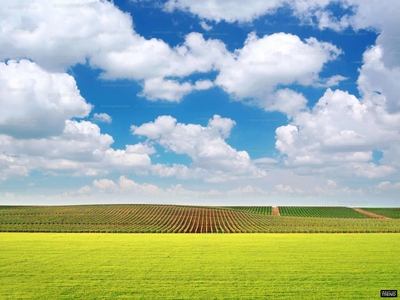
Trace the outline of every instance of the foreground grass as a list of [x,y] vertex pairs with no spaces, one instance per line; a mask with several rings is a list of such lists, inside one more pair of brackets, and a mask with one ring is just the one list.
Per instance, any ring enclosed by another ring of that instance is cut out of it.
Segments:
[[0,233],[0,299],[7,299],[372,299],[379,298],[380,289],[400,289],[400,258],[397,254],[400,247],[400,234],[235,234],[231,235],[199,234],[176,235],[172,234],[86,234]]

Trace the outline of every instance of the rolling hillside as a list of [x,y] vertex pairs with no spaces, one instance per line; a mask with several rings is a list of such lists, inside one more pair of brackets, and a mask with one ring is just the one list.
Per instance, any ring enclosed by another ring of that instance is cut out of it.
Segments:
[[71,206],[18,206],[0,206],[0,231],[11,232],[115,232],[138,233],[227,233],[286,232],[300,233],[327,232],[338,233],[345,232],[400,232],[400,219],[391,219],[385,220],[377,219],[361,214],[350,208],[334,207],[297,207],[293,209],[279,207],[282,216],[271,216],[271,207],[212,207],[165,205],[145,205],[93,205]]

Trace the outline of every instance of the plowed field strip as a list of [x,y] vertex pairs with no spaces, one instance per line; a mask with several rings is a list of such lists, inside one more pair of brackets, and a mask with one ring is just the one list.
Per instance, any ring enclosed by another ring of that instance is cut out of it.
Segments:
[[165,217],[162,217],[166,215],[168,208],[168,206],[161,206],[160,209],[154,211],[153,219],[155,222],[154,226],[155,225],[158,229],[162,229],[161,228],[164,223],[165,219]]
[[191,224],[193,217],[192,210],[193,209],[189,208],[187,210],[187,217],[184,224],[183,232],[186,233],[188,232],[191,225]]
[[192,216],[190,225],[191,225],[188,231],[190,233],[196,232],[195,231],[196,229],[197,215],[199,212],[197,209],[193,208],[191,208],[191,212]]
[[177,224],[174,229],[174,232],[179,233],[181,233],[183,229],[183,226],[185,222],[187,215],[188,211],[185,209],[181,212],[183,213],[179,216],[177,216],[178,221]]
[[245,215],[241,212],[233,212],[232,215],[232,219],[235,224],[237,224],[240,232],[246,232],[248,229],[248,227],[245,221],[240,217],[237,216]]
[[225,224],[225,218],[223,218],[223,213],[225,213],[225,211],[221,210],[217,210],[217,219],[219,227],[220,228],[222,232],[226,233],[229,232],[229,231]]
[[384,216],[372,213],[373,212],[369,212],[359,208],[352,208],[356,211],[362,214],[372,217],[379,219],[384,219],[386,220],[391,219],[391,218]]
[[160,230],[163,232],[167,231],[168,228],[170,223],[170,219],[171,221],[173,216],[172,211],[172,207],[168,207],[167,205],[167,209],[164,215],[161,216],[164,222],[160,225]]
[[227,211],[226,214],[226,219],[228,223],[230,228],[231,228],[231,232],[241,232],[241,229],[240,228],[236,226],[235,222],[233,220],[233,216],[232,218],[233,211]]
[[181,222],[181,218],[183,217],[184,213],[184,208],[182,207],[178,207],[178,208],[174,214],[175,215],[175,219],[172,224],[170,228],[169,232],[177,232],[179,229],[179,225]]
[[258,218],[254,217],[250,214],[246,214],[246,213],[241,216],[244,219],[250,224],[248,229],[246,229],[252,231],[250,232],[259,231],[263,231],[266,229],[262,225]]
[[272,207],[272,215],[276,216],[280,216],[279,210],[278,206],[274,206],[276,207]]

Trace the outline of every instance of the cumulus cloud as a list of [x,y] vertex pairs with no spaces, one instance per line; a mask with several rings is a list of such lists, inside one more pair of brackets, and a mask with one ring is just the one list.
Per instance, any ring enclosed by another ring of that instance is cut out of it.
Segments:
[[112,119],[108,114],[104,113],[99,113],[101,114],[95,113],[93,117],[94,120],[100,122],[111,123],[112,121]]
[[357,189],[353,189],[347,186],[338,185],[335,181],[328,179],[325,185],[315,185],[312,187],[304,188],[294,187],[299,184],[295,184],[291,185],[285,184],[279,184],[275,186],[276,191],[278,191],[278,195],[282,194],[285,195],[295,196],[303,198],[327,196],[353,195],[364,195],[364,192],[362,188]]
[[145,80],[143,87],[143,91],[138,95],[144,97],[150,100],[159,100],[157,99],[166,100],[172,102],[178,102],[186,95],[190,93],[195,90],[205,90],[213,86],[213,83],[209,80],[205,80],[197,81],[194,85],[188,82],[182,83],[182,84],[177,81],[171,80],[167,80],[160,78],[155,78],[153,79]]
[[259,102],[263,107],[266,111],[277,111],[281,112],[285,114],[289,117],[291,117],[300,111],[307,109],[307,99],[301,94],[289,89],[281,89],[264,98],[262,102],[261,99]]
[[239,201],[243,199],[247,200],[252,199],[256,201],[265,201],[265,197],[277,196],[278,192],[268,192],[262,188],[251,185],[242,186],[225,190],[217,190],[212,188],[199,190],[189,188],[185,188],[182,184],[171,185],[165,188],[149,183],[139,183],[124,176],[120,176],[117,180],[102,179],[93,181],[91,186],[85,185],[77,191],[68,192],[69,195],[78,195],[84,193],[90,193],[101,199],[103,194],[112,199],[120,201],[124,199],[131,199],[131,203],[138,200],[143,202],[143,199],[150,199],[157,202],[175,204],[183,200],[187,203],[196,203],[196,199],[201,199],[203,204],[207,202],[211,205],[215,205],[216,201],[220,203],[226,201],[225,205],[231,201]]
[[281,191],[279,192],[293,193],[293,191],[294,191],[292,187],[288,185],[287,185],[280,184],[276,185],[276,190]]
[[[13,6],[6,3],[0,4],[0,15],[2,19],[0,38],[0,45],[3,49],[0,53],[0,60],[28,58],[33,60],[44,69],[54,72],[64,72],[70,67],[79,63],[102,69],[101,79],[132,79],[146,82],[164,78],[170,76],[187,76],[195,72],[203,72],[211,70],[213,62],[220,60],[226,51],[225,45],[221,42],[216,40],[205,40],[200,34],[192,33],[187,36],[183,45],[172,48],[162,40],[154,39],[146,39],[135,32],[132,25],[132,19],[130,15],[119,10],[111,1],[91,0],[79,2],[57,3],[40,0],[28,5],[22,1],[15,1]],[[171,96],[177,86],[165,90],[166,96],[161,95],[159,90],[154,90],[155,95],[151,95],[152,89],[143,92],[151,98],[176,99],[177,95]],[[200,83],[190,87],[189,91],[208,88],[210,83]],[[27,17],[24,9],[18,9],[19,5],[32,7]],[[183,97],[182,88],[178,88],[177,93]]]
[[[86,58],[104,50],[125,48],[134,32],[132,28],[132,20],[129,14],[122,12],[109,1],[91,0],[79,1],[57,2],[41,0],[33,1],[15,0],[12,4],[3,2],[0,5],[0,14],[2,21],[2,34],[0,34],[0,44],[2,48],[0,59],[15,58],[31,58],[41,66],[48,70],[61,72],[78,63],[86,64]],[[19,8],[26,7],[26,9]]]
[[399,139],[397,127],[392,123],[380,121],[389,115],[384,110],[376,109],[376,106],[365,100],[361,101],[344,91],[328,89],[315,105],[311,111],[301,112],[295,115],[292,122],[288,125],[276,128],[276,147],[284,157],[283,161],[286,166],[310,166],[317,168],[338,167],[337,171],[346,171],[361,177],[374,178],[383,177],[396,172],[396,168],[386,160],[381,160],[382,165],[376,165],[371,162],[373,150],[381,150],[384,154],[395,146],[392,142]]
[[213,27],[209,25],[204,21],[202,21],[201,20],[200,25],[205,31],[210,31]]
[[[0,5],[0,15],[4,17],[2,25],[3,32],[0,36],[0,44],[4,49],[0,59],[28,57],[47,70],[65,71],[69,67],[81,63],[102,70],[101,78],[106,80],[129,79],[138,81],[144,86],[140,95],[152,100],[160,99],[177,102],[192,91],[208,89],[213,86],[212,82],[205,80],[194,83],[189,82],[183,78],[195,73],[207,73],[211,71],[220,71],[216,83],[229,93],[239,97],[265,97],[272,101],[269,96],[274,85],[296,83],[309,85],[318,82],[318,75],[324,63],[337,57],[341,51],[332,45],[310,38],[303,42],[294,35],[277,34],[257,40],[254,33],[249,36],[243,48],[231,54],[223,42],[215,39],[206,39],[199,33],[193,32],[188,34],[181,45],[171,47],[163,41],[155,38],[146,39],[134,31],[130,15],[121,11],[110,1],[90,0],[66,7],[60,7],[47,1],[36,1],[28,19],[25,18],[22,10],[12,10],[5,4]],[[252,5],[234,2],[214,14],[227,13],[229,15],[239,13],[242,17],[233,15],[233,19],[248,20],[267,12],[283,3],[277,0],[264,2],[256,1]],[[211,2],[205,9],[211,11],[223,4]],[[178,2],[170,1],[165,7],[185,7]],[[326,85],[336,84],[340,78],[336,77]],[[259,84],[267,84],[271,87],[260,87]],[[290,66],[294,64],[299,67],[294,70]],[[171,80],[177,76],[181,81]],[[206,24],[200,23],[207,29]]]
[[224,139],[228,137],[231,130],[236,121],[226,118],[222,118],[218,115],[214,115],[206,127],[195,124],[189,124],[177,123],[176,119],[170,116],[160,116],[153,122],[146,123],[139,126],[132,126],[131,130],[133,134],[147,137],[150,141],[155,141],[167,150],[179,154],[187,154],[192,160],[190,169],[184,166],[177,165],[173,167],[159,166],[154,170],[157,174],[166,176],[170,175],[182,174],[193,177],[205,176],[204,180],[214,182],[237,179],[243,177],[262,177],[266,175],[265,171],[260,170],[252,163],[248,154],[246,151],[237,151],[226,143]]
[[348,79],[349,78],[339,75],[335,75],[331,77],[326,79],[320,80],[320,81],[313,84],[313,86],[318,87],[331,87],[339,85],[341,81]]
[[[290,115],[306,106],[306,99],[300,94],[288,89],[275,91],[277,86],[296,84],[311,85],[320,84],[321,79],[317,76],[326,62],[336,59],[343,52],[335,46],[326,42],[321,42],[312,37],[302,41],[298,36],[284,33],[277,33],[258,38],[253,31],[248,36],[242,49],[237,49],[232,57],[228,57],[220,68],[220,72],[216,79],[215,83],[220,86],[228,93],[238,100],[252,99],[249,103],[262,107],[268,111],[277,110]],[[330,86],[345,78],[338,75],[330,79],[325,80]],[[296,68],[292,69],[295,64]]]
[[[164,10],[171,12],[175,10],[180,10],[196,15],[201,19],[219,22],[223,20],[229,23],[238,22],[250,22],[264,15],[270,14],[275,12],[277,8],[287,6],[292,10],[292,14],[299,19],[299,25],[303,24],[307,25],[312,24],[321,30],[330,29],[334,30],[338,32],[350,27],[357,31],[361,29],[372,29],[380,33],[377,40],[377,45],[382,45],[388,53],[383,57],[383,61],[386,67],[400,66],[398,37],[400,32],[398,13],[398,7],[394,2],[380,1],[336,0],[320,0],[316,1],[302,0],[285,0],[263,1],[253,0],[244,2],[238,1],[223,2],[214,0],[208,0],[198,3],[187,0],[170,0],[164,4]],[[343,15],[336,17],[329,7],[332,4],[340,5],[344,11]]]
[[[394,68],[390,69],[385,67],[383,61],[383,57],[385,50],[380,45],[369,48],[363,55],[363,64],[360,70],[360,75],[357,82],[360,92],[364,98],[370,99],[378,105],[382,105],[386,111],[392,114],[396,114],[400,113],[400,104],[399,95],[400,87],[398,79],[400,76],[400,68]],[[375,94],[377,90],[382,95],[380,96]]]
[[336,186],[337,185],[335,181],[333,180],[329,180],[331,179],[327,180],[327,185],[330,186]]
[[6,135],[0,135],[0,143],[5,154],[0,157],[0,169],[4,180],[12,177],[16,175],[23,176],[28,176],[30,171],[35,170],[54,175],[87,176],[96,176],[108,174],[112,172],[131,172],[144,173],[151,165],[151,160],[149,155],[155,153],[155,149],[151,146],[141,143],[134,145],[127,145],[125,150],[118,149],[116,150],[110,147],[114,140],[110,135],[101,133],[100,129],[97,125],[87,121],[79,121],[66,120],[64,130],[60,135],[47,138],[35,139],[16,139]]
[[[312,18],[316,17],[318,28],[322,30],[329,28],[339,32],[348,28],[352,28],[357,32],[362,29],[373,30],[379,34],[376,42],[376,46],[380,46],[386,51],[382,56],[382,62],[386,68],[391,69],[400,67],[400,60],[399,56],[400,48],[398,41],[400,34],[400,22],[398,16],[398,7],[395,2],[381,1],[338,0],[304,1],[292,1],[291,6],[295,14],[302,20],[308,23],[313,23]],[[347,12],[339,18],[333,17],[333,12],[326,7],[332,3],[340,4]]]
[[380,182],[376,187],[377,190],[381,190],[394,189],[400,188],[400,182],[394,183],[393,183],[389,181],[382,181],[384,182]]
[[[234,57],[231,58],[230,63],[223,66],[219,75],[216,80],[217,84],[222,86],[227,92],[240,98],[249,97],[261,97],[269,92],[273,91],[275,86],[279,85],[287,85],[295,83],[309,85],[318,79],[317,74],[322,70],[323,64],[336,58],[343,52],[332,44],[325,42],[320,42],[314,38],[307,39],[303,42],[299,37],[291,34],[281,33],[277,33],[258,38],[253,31],[248,36],[242,49],[237,50]],[[297,66],[293,70],[293,65]],[[262,88],[254,88],[258,86]]]
[[260,1],[256,0],[250,0],[245,3],[239,0],[236,0],[227,2],[212,0],[207,0],[200,3],[188,0],[170,0],[164,4],[164,10],[170,12],[176,10],[176,9],[192,13],[204,19],[212,20],[217,22],[224,21],[231,23],[238,21],[241,22],[249,22],[265,14],[273,12],[277,8],[282,5],[285,1],[281,0]]
[[43,138],[62,133],[65,120],[74,117],[86,117],[92,109],[92,105],[87,103],[81,95],[74,78],[68,74],[62,73],[52,73],[44,70],[35,63],[25,60],[18,61],[10,60],[6,63],[0,61],[0,103],[1,107],[0,122],[0,134],[6,134],[13,137],[20,138]]
[[205,40],[201,34],[197,33],[190,33],[185,38],[185,42],[181,45],[171,48],[165,42],[155,39],[147,40],[141,37],[135,37],[136,41],[131,41],[131,45],[123,50],[115,50],[105,51],[96,56],[91,59],[91,64],[106,71],[100,76],[105,79],[112,79],[123,78],[143,81],[143,90],[141,95],[147,97],[151,100],[158,99],[162,99],[170,101],[179,101],[185,95],[194,90],[201,90],[210,88],[213,84],[209,80],[198,81],[194,84],[187,82],[179,82],[176,80],[167,79],[166,77],[178,77],[183,78],[196,72],[205,73],[213,70],[215,62],[223,60],[229,53],[226,48],[225,44],[218,40],[211,39]]

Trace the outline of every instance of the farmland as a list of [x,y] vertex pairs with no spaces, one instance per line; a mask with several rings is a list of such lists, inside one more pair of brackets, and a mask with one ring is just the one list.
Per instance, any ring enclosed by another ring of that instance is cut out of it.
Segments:
[[271,216],[271,207],[215,207],[164,205],[146,205],[95,205],[73,206],[28,206],[24,207],[0,206],[0,231],[7,232],[67,232],[138,233],[349,233],[400,232],[400,219],[375,219],[360,213],[350,208],[342,207],[279,207],[281,216]]
[[363,210],[377,214],[387,217],[395,219],[400,219],[400,208],[363,208]]
[[0,233],[0,299],[193,299],[379,299],[380,289],[399,289],[400,258],[397,254],[400,246],[400,234],[365,234],[361,235],[331,234],[251,234],[229,235],[207,234],[168,235],[150,234],[92,234]]
[[345,207],[316,207],[294,206],[280,206],[279,209],[281,216],[288,216],[309,217],[313,217],[336,218],[369,218],[368,216],[361,214],[357,212],[351,208]]
[[272,207],[270,206],[229,206],[225,208],[236,210],[249,212],[263,214],[267,215],[271,215],[272,213]]

